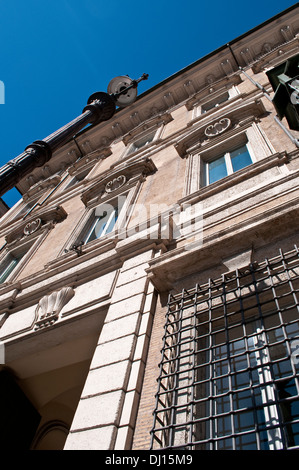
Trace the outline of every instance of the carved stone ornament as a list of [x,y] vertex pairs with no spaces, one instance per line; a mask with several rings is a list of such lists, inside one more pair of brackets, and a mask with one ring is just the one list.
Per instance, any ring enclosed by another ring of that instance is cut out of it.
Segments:
[[106,184],[105,188],[105,192],[110,193],[114,191],[122,186],[126,183],[126,177],[123,175],[119,175],[119,176],[113,179]]
[[211,137],[218,135],[222,133],[228,129],[230,127],[231,123],[230,119],[226,118],[222,118],[217,122],[213,124],[208,126],[204,131],[206,136]]
[[27,236],[37,231],[41,226],[42,222],[40,218],[37,218],[37,219],[30,222],[24,227],[24,234]]
[[65,287],[61,289],[43,297],[40,300],[37,307],[37,319],[35,325],[35,330],[40,329],[51,325],[56,322],[62,309],[71,299],[75,294],[74,290],[70,287]]

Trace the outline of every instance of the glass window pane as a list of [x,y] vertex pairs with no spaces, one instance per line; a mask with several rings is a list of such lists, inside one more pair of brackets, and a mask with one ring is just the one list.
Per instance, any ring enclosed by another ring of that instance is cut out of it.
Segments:
[[112,231],[114,227],[118,217],[118,208],[112,208],[111,206],[112,211],[104,211],[102,215],[97,216],[94,221],[86,240],[86,243],[99,238],[103,236]]
[[10,257],[8,262],[4,264],[4,266],[0,268],[0,283],[6,282],[5,281],[12,272],[19,262],[23,255],[24,254],[14,257],[13,258],[10,254],[9,257]]
[[219,97],[214,100],[210,101],[202,106],[202,112],[204,113],[218,106],[229,99],[229,95],[230,94],[226,93],[225,94]]
[[130,154],[140,149],[148,144],[152,141],[153,141],[155,134],[155,132],[152,133],[141,138],[133,143],[130,148],[128,153]]
[[223,156],[219,158],[218,159],[208,163],[208,174],[209,184],[210,184],[226,176],[227,176],[227,170],[224,156]]
[[252,160],[248,151],[246,145],[240,148],[239,148],[234,151],[230,152],[230,154],[233,170],[235,172],[251,164]]

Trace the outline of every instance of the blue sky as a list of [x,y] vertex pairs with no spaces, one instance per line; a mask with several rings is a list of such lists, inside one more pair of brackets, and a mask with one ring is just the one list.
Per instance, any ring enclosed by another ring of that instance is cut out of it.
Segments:
[[[118,0],[0,0],[0,79],[5,85],[5,103],[0,105],[0,166],[24,151],[25,147],[35,140],[42,139],[73,119],[81,113],[89,96],[96,91],[105,91],[111,79],[119,75],[127,75],[136,79],[144,73],[149,73],[149,79],[139,85],[139,93],[143,92],[212,51],[251,29],[296,3],[285,0],[253,0],[244,3],[244,10],[240,1],[160,0],[123,2]],[[19,198],[8,192],[3,198],[10,206]]]

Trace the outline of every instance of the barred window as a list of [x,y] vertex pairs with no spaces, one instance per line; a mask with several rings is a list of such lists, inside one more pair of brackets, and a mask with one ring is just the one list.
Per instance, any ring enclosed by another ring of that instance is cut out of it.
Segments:
[[299,350],[299,306],[298,302],[299,272],[299,253],[296,247],[288,253],[280,252],[277,257],[222,276],[220,279],[210,280],[205,284],[169,298],[154,415],[154,424],[151,433],[151,448],[171,448],[197,450],[275,450],[299,447],[299,363],[297,354]]

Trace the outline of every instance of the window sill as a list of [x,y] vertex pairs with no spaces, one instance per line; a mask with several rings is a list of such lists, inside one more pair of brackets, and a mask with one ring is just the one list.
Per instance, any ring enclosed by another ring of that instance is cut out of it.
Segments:
[[221,192],[235,185],[267,170],[273,167],[282,165],[288,162],[288,155],[284,152],[282,153],[277,153],[252,164],[238,171],[215,182],[207,186],[201,187],[196,191],[187,195],[178,201],[178,204],[192,203],[201,200],[205,199],[213,195]]

